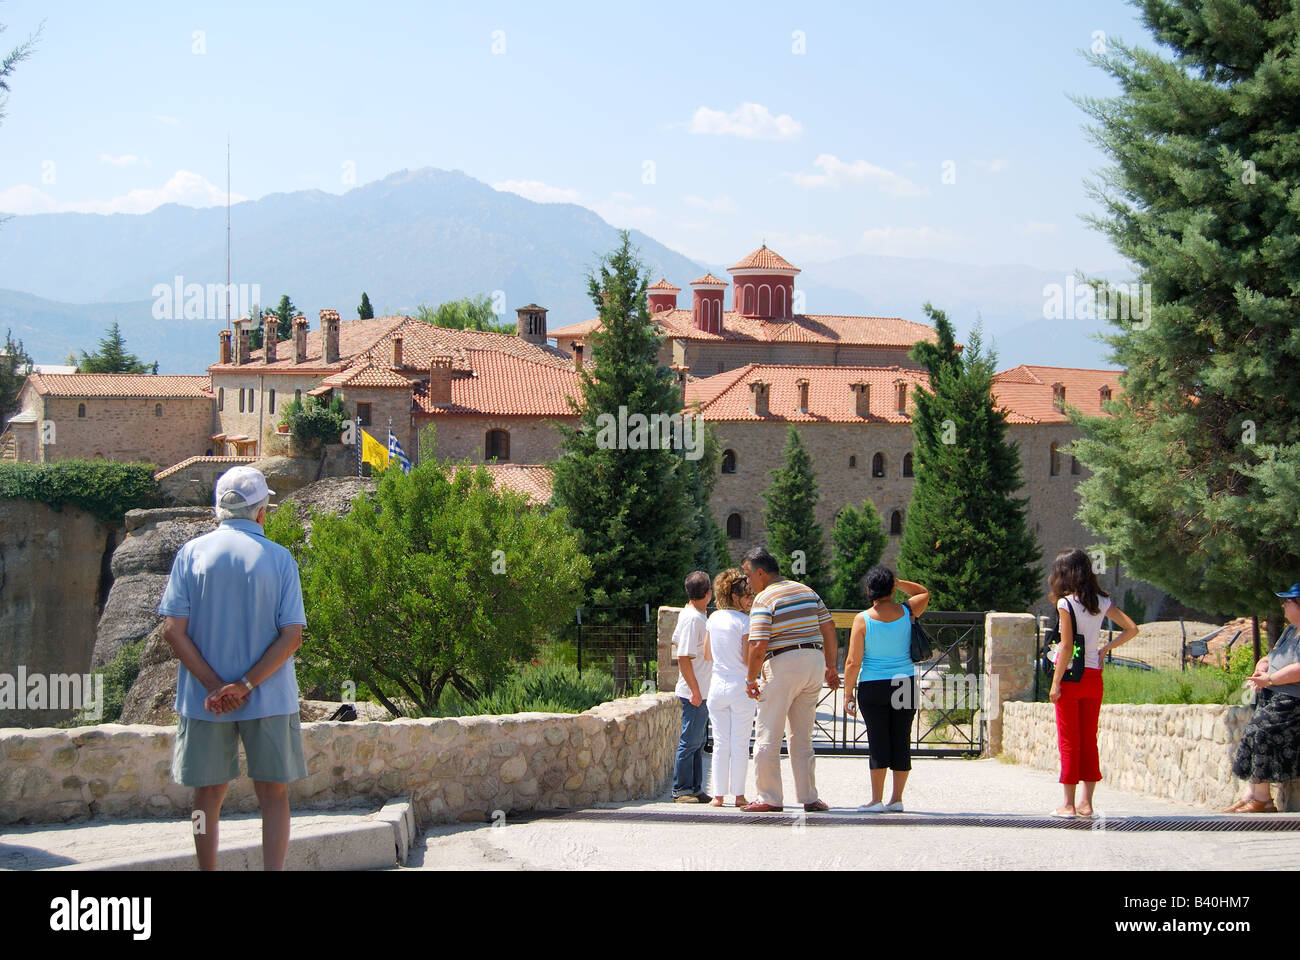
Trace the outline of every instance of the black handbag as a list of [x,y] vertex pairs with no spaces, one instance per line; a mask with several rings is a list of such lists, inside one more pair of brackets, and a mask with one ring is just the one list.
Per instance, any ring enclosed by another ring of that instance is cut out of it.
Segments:
[[905,601],[904,606],[908,611],[911,621],[910,658],[915,664],[929,660],[933,655],[933,645],[929,637],[921,626],[918,618],[912,615],[910,606]]
[[[1084,637],[1076,631],[1073,637],[1073,650],[1070,666],[1062,677],[1062,682],[1080,682],[1083,676],[1085,666]],[[1049,676],[1054,675],[1055,665],[1048,655],[1052,648],[1059,646],[1061,639],[1059,608],[1057,627],[1047,629],[1044,633],[1044,647],[1042,657],[1042,668]],[[1073,605],[1067,596],[1067,600],[1076,628],[1078,622]]]

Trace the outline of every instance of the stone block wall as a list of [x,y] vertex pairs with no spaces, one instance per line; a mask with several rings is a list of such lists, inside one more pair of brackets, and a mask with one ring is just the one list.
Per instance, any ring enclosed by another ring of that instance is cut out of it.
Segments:
[[[416,436],[430,423],[436,430],[436,450],[432,452],[441,460],[467,458],[474,463],[484,462],[487,433],[494,429],[506,430],[509,435],[509,462],[521,464],[541,464],[557,459],[561,452],[560,434],[556,428],[557,423],[576,424],[576,418],[492,417],[482,416],[417,414],[416,419]],[[404,448],[409,456],[415,458],[413,446]],[[429,451],[422,451],[421,456],[429,455]]]
[[[81,399],[45,398],[43,417],[55,423],[55,442],[41,446],[40,459],[46,462],[74,458],[148,462],[160,467],[166,467],[192,456],[201,455],[213,447],[214,402],[208,398],[90,398]],[[84,403],[85,417],[78,417],[78,409]],[[162,416],[155,415],[157,406],[162,407]]]
[[[680,707],[672,694],[657,694],[607,702],[579,715],[534,713],[437,719],[305,723],[301,729],[308,776],[289,786],[293,809],[329,809],[381,803],[395,796],[410,796],[421,823],[485,820],[496,811],[552,810],[655,797],[668,786],[680,724]],[[191,790],[171,782],[170,773],[175,727],[104,725],[75,729],[0,730],[0,823],[60,822],[95,815],[122,817],[190,817]],[[251,781],[243,776],[231,784],[224,810],[250,813],[258,808]]]
[[1003,749],[1004,723],[1002,704],[1007,701],[1032,701],[1035,693],[1035,657],[1037,642],[1035,618],[1032,614],[989,612],[985,617],[984,671],[987,694],[983,700],[989,707],[982,712],[985,725],[985,755],[996,755]]
[[[1245,706],[1116,704],[1102,706],[1098,738],[1103,780],[1101,785],[1178,802],[1221,809],[1244,794],[1243,785],[1231,775],[1231,760],[1253,710]],[[1054,707],[1047,703],[1002,703],[1002,759],[1060,773]],[[1274,792],[1280,810],[1300,810],[1300,781]]]

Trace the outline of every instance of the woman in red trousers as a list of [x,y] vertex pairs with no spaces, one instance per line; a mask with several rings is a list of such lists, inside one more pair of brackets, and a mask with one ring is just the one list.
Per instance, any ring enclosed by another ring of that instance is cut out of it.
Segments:
[[[1101,777],[1097,740],[1098,723],[1103,693],[1102,665],[1108,652],[1137,636],[1138,629],[1131,619],[1114,605],[1109,596],[1099,587],[1088,553],[1076,548],[1056,556],[1049,575],[1050,593],[1057,606],[1062,642],[1052,656],[1055,666],[1049,697],[1055,707],[1061,766],[1060,782],[1064,788],[1064,803],[1052,813],[1060,817],[1093,817],[1093,792]],[[1077,635],[1083,636],[1084,672],[1080,681],[1067,681],[1063,679],[1071,664],[1073,639]],[[1108,618],[1119,626],[1123,632],[1109,644],[1100,644],[1101,623]],[[1083,799],[1076,805],[1076,788],[1083,782]]]

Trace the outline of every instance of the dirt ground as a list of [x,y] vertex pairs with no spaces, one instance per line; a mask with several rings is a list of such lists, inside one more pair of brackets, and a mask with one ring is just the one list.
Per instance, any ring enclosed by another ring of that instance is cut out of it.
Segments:
[[[1221,627],[1217,624],[1186,620],[1181,627],[1179,621],[1154,621],[1139,625],[1139,636],[1115,651],[1114,657],[1141,661],[1157,669],[1179,669],[1184,627],[1188,642],[1200,639]],[[1239,629],[1241,633],[1231,645],[1234,651],[1244,644],[1249,645],[1251,641],[1251,623],[1248,618],[1230,622],[1221,629],[1221,633],[1208,643],[1209,653],[1200,659],[1202,663],[1220,665],[1226,661],[1225,649]]]

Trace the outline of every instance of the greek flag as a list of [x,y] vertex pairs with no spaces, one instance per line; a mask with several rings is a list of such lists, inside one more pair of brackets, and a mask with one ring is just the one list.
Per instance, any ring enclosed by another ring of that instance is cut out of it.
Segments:
[[405,454],[399,442],[390,429],[388,435],[388,451],[390,463],[395,462],[400,466],[403,472],[409,474],[412,468],[412,463]]

